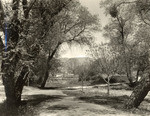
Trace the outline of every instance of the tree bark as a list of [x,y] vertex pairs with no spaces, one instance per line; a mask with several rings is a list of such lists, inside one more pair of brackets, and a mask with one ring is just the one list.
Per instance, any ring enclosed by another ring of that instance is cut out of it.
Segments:
[[137,108],[144,99],[148,93],[150,89],[150,75],[148,75],[148,76],[143,78],[140,83],[136,86],[131,95],[130,98],[125,105],[125,108],[130,109],[136,107]]
[[44,88],[46,84],[46,82],[49,76],[49,69],[47,69],[45,73],[45,75],[41,85],[41,88]]
[[51,60],[52,60],[54,56],[57,51],[57,50],[62,43],[60,42],[59,41],[52,53],[51,55],[49,50],[49,55],[47,59],[46,72],[45,70],[44,78],[41,85],[41,88],[44,88],[49,75],[49,73],[50,65],[49,65]]
[[130,87],[134,87],[134,84],[131,73],[129,72],[127,72],[127,77],[129,81],[129,85]]
[[28,76],[29,72],[28,71],[28,67],[26,66],[25,65],[22,69],[22,70],[16,82],[15,87],[15,91],[16,99],[18,100],[16,100],[18,104],[19,106],[21,102],[21,97],[22,91]]
[[[9,54],[6,58],[6,59],[2,61],[2,66],[1,68],[3,73],[2,77],[5,90],[6,98],[6,100],[7,106],[11,106],[17,104],[16,94],[15,93],[15,77],[14,79],[15,69],[17,64],[19,60],[19,55],[14,53],[9,53]],[[11,56],[12,60],[11,61],[9,60]],[[3,58],[5,58],[4,55]]]
[[137,83],[139,79],[139,75],[140,71],[138,68],[136,76],[136,83]]
[[125,26],[123,22],[122,24],[123,19],[121,17],[119,18],[118,14],[116,17],[118,21],[119,26],[121,29],[120,31],[119,29],[121,36],[121,40],[122,38],[121,42],[122,48],[121,49],[121,53],[123,57],[123,58],[125,61],[125,65],[127,77],[129,81],[131,87],[132,85],[133,87],[133,81],[131,73],[131,69],[130,65],[126,52],[125,41],[125,37],[124,26]]
[[4,46],[2,40],[1,36],[0,39],[0,57],[2,54]]
[[110,77],[108,77],[107,88],[107,94],[109,97],[110,93]]
[[125,57],[125,61],[126,65],[125,63],[126,67],[126,72],[129,83],[130,88],[131,87],[135,87],[134,86],[133,78],[131,73],[132,71],[131,72],[131,67],[128,59],[126,55],[125,54],[126,59]]

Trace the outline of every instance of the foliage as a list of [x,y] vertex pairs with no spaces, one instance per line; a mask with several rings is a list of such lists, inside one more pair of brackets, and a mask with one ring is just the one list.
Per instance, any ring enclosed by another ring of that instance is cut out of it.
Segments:
[[[3,74],[2,76],[6,94],[6,101],[8,106],[13,105],[10,107],[18,106],[21,100],[21,96],[24,84],[27,79],[32,71],[32,67],[38,56],[42,47],[40,46],[39,42],[39,38],[35,34],[39,35],[41,34],[34,33],[36,29],[40,29],[41,25],[36,25],[37,23],[36,17],[37,13],[33,12],[34,10],[38,8],[42,8],[41,4],[37,4],[41,2],[41,0],[30,0],[32,1],[22,0],[21,2],[17,0],[13,0],[12,2],[8,3],[4,3],[4,1],[0,1],[0,17],[1,15],[0,23],[0,27],[3,31],[3,35],[5,35],[5,40],[7,37],[7,47],[6,44],[6,39],[5,41],[5,45],[2,40],[0,41],[2,46],[1,51],[3,51],[2,54],[3,58],[2,65],[2,70]],[[52,18],[60,13],[61,11],[71,0],[57,1],[59,0],[54,0],[50,1],[46,1],[43,3],[49,5],[50,8],[51,6],[51,11],[48,16]],[[42,17],[42,23],[45,23],[43,18],[45,17]],[[50,24],[54,21],[50,20],[48,20]],[[37,32],[42,33],[42,29],[40,32],[39,31]],[[52,27],[52,25],[49,25],[50,26]],[[45,13],[45,8],[44,11]]]
[[[38,23],[34,26],[39,28],[35,29],[36,33],[40,33],[42,27],[42,33],[38,38],[43,41],[39,41],[39,43],[42,49],[41,52],[48,55],[46,62],[47,62],[46,67],[45,67],[46,70],[44,74],[43,86],[44,86],[48,77],[45,75],[49,75],[48,72],[49,68],[46,68],[47,67],[53,68],[51,67],[53,67],[51,63],[53,58],[55,58],[56,59],[59,55],[59,51],[61,50],[61,46],[65,43],[70,44],[70,45],[74,42],[81,44],[88,44],[88,46],[93,38],[90,32],[94,31],[98,31],[100,25],[97,16],[93,15],[90,14],[88,10],[79,4],[79,2],[73,1],[67,6],[67,8],[62,10],[59,14],[52,19],[51,18],[49,15],[48,17],[49,13],[45,8],[49,9],[49,7],[47,6],[42,6],[45,12],[43,13],[42,14],[40,20],[38,20]],[[36,12],[37,14],[41,14],[41,10],[37,11],[37,10],[33,12]],[[49,23],[49,21],[52,21],[52,24]],[[45,31],[43,31],[44,30],[45,28]],[[34,37],[36,36],[35,34]],[[44,36],[43,34],[44,32]]]
[[[129,100],[126,105],[126,108],[129,108],[138,107],[143,100],[144,98],[147,94],[147,89],[146,89],[149,85],[148,81],[145,80],[148,79],[149,75],[149,42],[148,37],[149,39],[149,35],[147,31],[149,31],[148,26],[150,26],[149,19],[149,9],[150,1],[148,0],[123,1],[117,0],[112,1],[108,0],[106,0],[102,3],[108,15],[108,12],[112,17],[110,23],[112,25],[107,25],[105,28],[105,37],[110,38],[110,45],[113,46],[115,52],[119,52],[121,56],[124,56],[121,58],[125,65],[127,76],[132,86],[136,85],[132,76],[132,72],[135,70],[137,71],[136,78],[136,82],[138,81],[139,73],[142,78],[139,83],[137,87],[136,86]],[[145,77],[144,75],[148,75],[148,76]],[[108,5],[105,3],[109,3]],[[113,29],[113,31],[110,30]]]

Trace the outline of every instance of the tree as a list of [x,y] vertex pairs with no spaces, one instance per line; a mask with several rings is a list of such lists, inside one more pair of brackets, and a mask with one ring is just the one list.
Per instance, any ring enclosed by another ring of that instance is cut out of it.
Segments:
[[[141,67],[141,69],[145,70],[146,68],[146,71],[144,71],[144,74],[142,79],[139,85],[136,87],[135,88],[133,91],[133,92],[130,97],[129,101],[127,102],[125,106],[127,107],[125,108],[129,108],[129,109],[134,107],[138,107],[140,104],[144,99],[147,94],[148,94],[150,85],[149,76],[149,66],[147,64],[149,64],[149,61],[147,56],[149,56],[148,54],[150,53],[146,50],[148,49],[144,49],[147,51],[144,51],[144,52],[146,56],[145,58],[147,58],[146,61],[148,63],[146,63],[147,66],[143,65],[139,67]],[[136,8],[137,8],[140,15],[140,17],[145,24],[148,25],[149,25],[148,21],[149,19],[147,18],[149,10],[148,5],[149,7],[149,0],[144,1],[138,0],[136,2]],[[144,62],[144,60],[142,60],[142,64],[145,64]],[[144,36],[146,36],[145,34]]]
[[[99,30],[100,26],[99,21],[96,15],[94,15],[90,14],[88,10],[79,4],[79,3],[75,1],[70,4],[67,9],[65,9],[57,15],[54,19],[53,28],[50,29],[49,32],[47,36],[50,35],[51,37],[52,38],[47,38],[46,42],[45,40],[44,48],[48,53],[46,70],[44,76],[43,80],[41,84],[41,88],[43,88],[45,85],[49,75],[49,68],[47,67],[52,67],[49,65],[51,61],[56,55],[60,48],[62,44],[67,43],[67,44],[71,44],[74,42],[81,44],[90,44],[90,43],[92,39],[91,32]],[[49,40],[50,39],[52,40]],[[47,42],[48,41],[50,42]],[[49,46],[50,45],[52,46]]]
[[[130,43],[131,39],[130,41],[131,36],[134,34],[134,28],[137,26],[134,23],[134,19],[135,15],[132,13],[126,13],[129,11],[133,11],[131,7],[124,5],[121,7],[117,7],[116,3],[115,5],[111,4],[109,7],[108,13],[112,16],[112,19],[109,25],[107,25],[104,27],[105,31],[105,37],[110,38],[110,42],[113,47],[116,48],[113,50],[116,50],[121,54],[122,58],[122,63],[123,61],[125,66],[126,72],[126,74],[131,86],[132,86],[134,85],[134,81],[132,75],[132,67],[130,57],[130,49],[128,49],[128,40]],[[124,7],[128,7],[128,9],[124,11],[123,9]],[[120,3],[119,1],[118,4]]]
[[[130,97],[130,98],[126,104],[126,108],[130,108],[129,109],[134,107],[138,107],[140,104],[144,99],[147,94],[148,94],[150,85],[149,76],[150,75],[148,69],[149,71],[149,44],[148,40],[147,43],[142,41],[138,41],[136,45],[140,46],[144,44],[144,54],[142,55],[140,55],[140,61],[139,59],[137,65],[143,64],[145,65],[139,66],[138,65],[138,69],[143,70],[144,70],[142,79],[138,85],[133,91],[133,92]],[[118,12],[116,12],[120,7],[125,6],[124,11],[128,11],[128,8],[131,6],[134,12],[129,11],[135,16],[137,16],[133,18],[135,19],[139,19],[141,20],[137,20],[139,25],[137,26],[140,27],[136,29],[139,29],[141,27],[141,23],[143,26],[143,22],[145,24],[144,29],[145,30],[140,30],[143,31],[145,33],[146,31],[147,26],[145,25],[149,25],[149,9],[150,1],[148,0],[138,0],[134,1],[116,1],[112,4],[114,7],[114,9],[112,8],[111,7],[110,14],[112,17],[117,18]],[[139,38],[141,39],[146,38],[148,37],[149,39],[148,33],[145,34],[143,34],[139,33],[140,31],[134,30],[134,33],[138,35],[143,38]],[[146,58],[144,61],[142,56],[146,57]],[[140,51],[142,48],[141,46]],[[138,32],[138,34],[136,33]],[[147,48],[148,46],[148,50]],[[146,63],[145,61],[146,60]]]
[[110,46],[109,48],[108,45],[109,44],[103,44],[101,45],[93,46],[91,50],[90,49],[91,55],[95,60],[97,65],[97,67],[98,75],[102,75],[101,76],[103,79],[107,84],[107,93],[109,96],[110,92],[110,80],[112,76],[113,76],[119,72],[118,69],[119,71],[119,60],[118,53],[112,51]]
[[[35,44],[34,43],[31,47],[27,47],[30,37],[31,32],[35,29],[32,29],[33,24],[32,21],[35,20],[31,17],[31,13],[33,15],[31,11],[34,9],[36,9],[35,4],[36,4],[38,0],[30,0],[32,1],[22,0],[20,4],[20,0],[13,0],[13,1],[9,7],[6,3],[7,8],[3,7],[5,6],[3,2],[1,0],[0,3],[0,17],[1,15],[0,22],[0,28],[2,29],[5,36],[5,44],[4,44],[1,39],[0,44],[4,47],[1,47],[2,54],[3,58],[2,65],[2,71],[3,75],[2,75],[4,87],[5,87],[6,99],[7,106],[11,109],[11,108],[19,105],[21,100],[21,95],[24,84],[25,81],[28,76],[29,70],[31,62],[26,62],[29,60],[34,60],[34,59],[39,53],[39,45]],[[57,0],[52,0],[50,5],[53,10],[49,13],[50,17],[52,18],[60,12],[71,0],[63,0],[65,1]],[[22,64],[22,69],[18,77],[16,77],[16,68],[19,62],[20,63]],[[53,22],[52,19],[49,23],[51,24]],[[40,6],[37,7],[40,8]],[[28,31],[31,30],[33,30],[32,31]],[[22,12],[24,13],[19,13]],[[7,23],[6,21],[7,18]]]

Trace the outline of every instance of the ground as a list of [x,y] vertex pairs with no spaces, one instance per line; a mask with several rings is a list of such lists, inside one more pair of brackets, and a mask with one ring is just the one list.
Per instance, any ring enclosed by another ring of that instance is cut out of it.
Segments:
[[[104,93],[106,93],[106,88],[102,86],[95,87],[91,86],[88,86],[83,89],[84,91],[83,93],[81,87],[61,88],[49,88],[42,90],[38,88],[30,87],[25,87],[23,92],[22,99],[28,109],[29,110],[21,111],[23,115],[32,116],[34,115],[39,116],[104,116],[102,115],[109,116],[148,116],[150,113],[150,95],[147,96],[138,109],[133,109],[129,111],[123,109],[123,105],[124,101],[128,99],[132,91],[130,90],[123,90],[125,89],[120,90],[112,89],[111,92],[110,96],[108,96]],[[4,98],[4,91],[3,86],[0,86],[0,102],[3,102]]]

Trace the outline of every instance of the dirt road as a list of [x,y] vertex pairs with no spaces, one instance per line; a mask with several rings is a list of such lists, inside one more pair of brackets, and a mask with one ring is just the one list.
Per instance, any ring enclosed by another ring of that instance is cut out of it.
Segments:
[[[106,106],[99,105],[92,103],[87,103],[84,101],[77,99],[76,98],[76,97],[69,96],[63,93],[62,90],[41,90],[33,88],[29,87],[31,88],[26,87],[25,90],[29,90],[25,92],[24,91],[23,95],[41,95],[46,95],[52,97],[49,99],[45,99],[47,100],[43,101],[37,105],[35,111],[38,116],[104,116],[102,115],[109,116],[124,116],[129,115],[127,116],[131,116],[134,114],[128,114],[125,112]],[[136,116],[138,116],[137,114]]]
[[[104,116],[142,116],[140,115],[134,114],[125,112],[108,106],[95,104],[94,103],[90,103],[80,100],[75,97],[71,96],[69,96],[63,93],[62,90],[41,90],[37,88],[29,87],[25,87],[23,93],[23,100],[28,100],[34,107],[34,115],[41,116]],[[4,96],[3,88],[1,85],[0,90],[1,94],[0,98],[2,102],[4,98]],[[30,114],[29,116],[31,116]],[[145,114],[144,116],[146,116]]]

